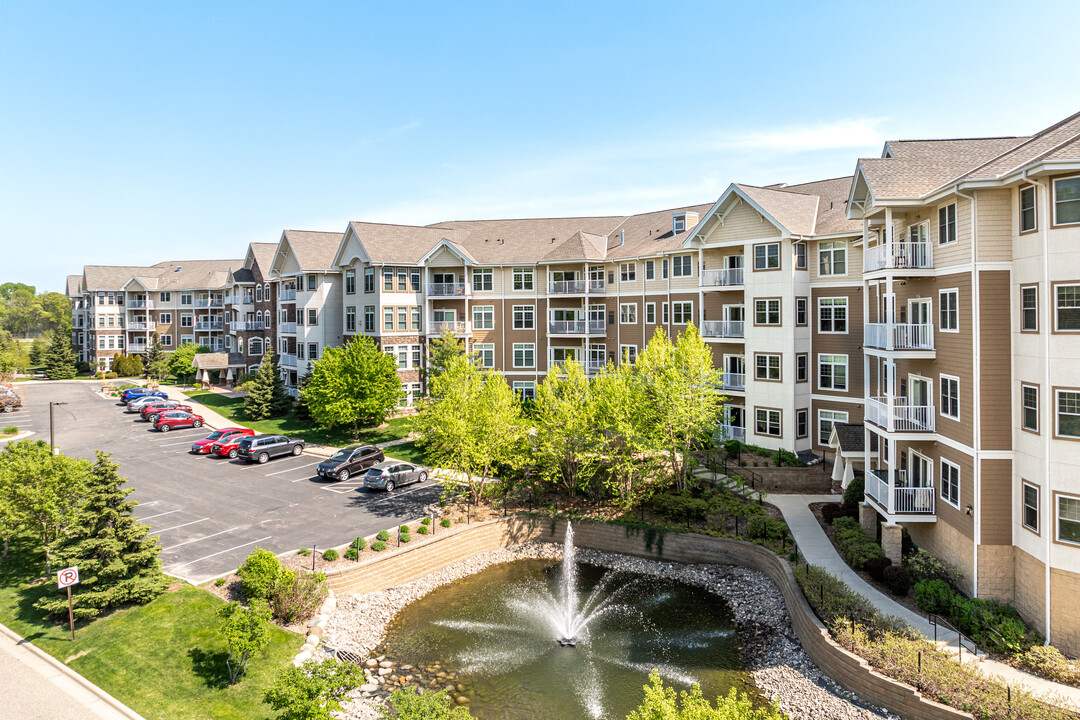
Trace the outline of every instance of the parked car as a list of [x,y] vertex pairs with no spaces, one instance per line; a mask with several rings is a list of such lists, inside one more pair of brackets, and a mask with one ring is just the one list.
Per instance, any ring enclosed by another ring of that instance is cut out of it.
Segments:
[[188,427],[195,428],[200,428],[203,424],[203,418],[187,411],[170,411],[162,414],[158,417],[154,425],[154,428],[162,432],[167,432],[173,429]]
[[300,455],[304,448],[304,441],[299,438],[290,438],[279,435],[261,435],[259,436],[243,438],[237,449],[237,456],[249,462],[265,463],[272,458],[290,454],[296,456]]
[[183,411],[189,413],[193,412],[192,406],[187,405],[183,405],[175,401],[166,401],[168,402],[151,404],[144,406],[140,413],[142,418],[152,424],[156,423],[157,420],[163,413],[171,411]]
[[317,472],[319,476],[345,481],[352,475],[359,474],[372,466],[385,460],[382,450],[372,445],[353,444],[343,448],[326,460],[318,465]]
[[[127,403],[126,412],[131,413],[136,413],[140,412],[142,408],[149,404],[170,402],[169,398],[164,398],[154,395],[144,395],[133,398]],[[178,403],[180,401],[171,401]]]
[[247,435],[235,435],[223,438],[215,442],[210,449],[210,454],[231,459],[235,459],[238,455],[239,444],[245,439],[254,435],[254,431],[248,431]]
[[250,436],[254,435],[254,430],[243,428],[225,428],[213,431],[208,437],[195,441],[192,445],[191,452],[195,454],[210,454],[216,443],[223,442],[235,437],[237,443],[245,436]]
[[410,463],[395,461],[386,461],[368,469],[364,477],[364,484],[366,488],[389,491],[401,486],[414,483],[422,483],[428,478],[429,472],[428,468]]
[[163,398],[167,398],[166,392],[155,390],[150,390],[146,388],[140,387],[138,388],[130,388],[122,392],[120,398],[120,402],[125,405],[132,400],[144,396],[151,396]]

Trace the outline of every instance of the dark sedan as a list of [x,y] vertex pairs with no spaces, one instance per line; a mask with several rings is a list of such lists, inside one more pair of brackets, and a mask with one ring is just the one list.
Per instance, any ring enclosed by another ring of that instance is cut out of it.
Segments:
[[409,484],[426,482],[430,471],[425,467],[398,461],[387,461],[370,468],[364,476],[364,486],[369,489],[391,491],[398,487]]
[[237,449],[237,456],[249,462],[265,463],[272,458],[287,455],[299,456],[304,450],[304,441],[299,438],[290,438],[278,435],[261,435],[253,437],[244,438],[240,443]]
[[144,388],[131,388],[122,392],[120,398],[120,402],[125,405],[130,401],[138,397],[147,396],[154,396],[164,398],[168,397],[164,391],[155,391]]
[[317,472],[319,476],[338,480],[345,481],[352,475],[362,474],[364,470],[385,460],[383,452],[375,446],[355,444],[341,449],[325,461],[318,465]]

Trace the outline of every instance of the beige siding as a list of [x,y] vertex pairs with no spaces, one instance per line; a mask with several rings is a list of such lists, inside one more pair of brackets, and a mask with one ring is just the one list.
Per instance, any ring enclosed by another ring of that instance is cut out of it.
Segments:
[[708,244],[744,241],[754,239],[779,237],[781,234],[779,229],[742,200],[737,200],[738,206],[731,210],[725,218],[723,225],[717,224],[705,239]]
[[996,261],[1010,261],[1012,254],[1012,190],[979,190],[976,196],[977,241],[976,246],[977,260],[981,262]]

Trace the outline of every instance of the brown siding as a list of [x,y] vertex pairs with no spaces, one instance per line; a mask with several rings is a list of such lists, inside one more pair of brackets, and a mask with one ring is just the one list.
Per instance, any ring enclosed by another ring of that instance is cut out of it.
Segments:
[[980,502],[981,542],[988,545],[1007,545],[1012,543],[1012,460],[981,460],[981,483]]
[[979,273],[980,339],[979,385],[981,400],[980,423],[981,449],[1007,450],[1012,448],[1012,407],[1010,303],[1010,273],[1006,271],[983,271]]
[[[837,288],[816,288],[812,290],[808,311],[808,318],[811,328],[811,354],[809,360],[809,373],[815,393],[831,394],[843,397],[863,398],[863,359],[861,350],[863,326],[862,288]],[[818,309],[818,299],[829,297],[847,297],[847,326],[848,330],[846,334],[819,334]],[[842,354],[848,356],[847,379],[847,392],[839,392],[819,387],[818,354]]]

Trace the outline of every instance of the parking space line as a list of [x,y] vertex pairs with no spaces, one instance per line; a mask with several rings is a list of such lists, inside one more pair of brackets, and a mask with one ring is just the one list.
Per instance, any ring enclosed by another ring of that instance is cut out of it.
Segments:
[[397,492],[389,493],[387,497],[377,500],[372,501],[371,504],[388,501],[388,500],[405,495],[422,490],[426,489],[433,486],[424,485],[424,486],[416,488],[412,490],[401,492]]
[[187,541],[168,547],[162,548],[162,552],[164,552],[189,544],[202,541],[208,539],[224,534],[230,533],[240,528],[238,527],[234,527],[227,530]]
[[141,522],[154,518],[173,513],[179,512],[183,509],[177,509],[154,515],[137,519]]
[[159,444],[158,447],[165,447],[179,445],[185,445],[190,444],[191,441],[185,441],[176,442]]
[[266,475],[266,477],[282,474],[309,467],[316,465],[318,465],[320,461],[314,462],[303,465],[272,473]]
[[216,556],[271,539],[272,536],[268,536],[221,551],[178,565],[171,566],[168,570],[174,570],[191,565]]
[[203,522],[210,518],[202,518],[202,519],[193,521],[161,530],[153,531],[153,534],[159,534],[191,525]]
[[324,490],[341,494],[346,492],[364,487],[363,483],[355,484],[339,483],[332,486],[324,486],[320,488]]

